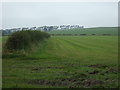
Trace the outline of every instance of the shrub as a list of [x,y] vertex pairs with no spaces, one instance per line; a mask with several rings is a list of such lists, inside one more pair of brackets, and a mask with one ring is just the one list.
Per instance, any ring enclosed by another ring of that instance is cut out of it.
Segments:
[[5,49],[12,50],[18,50],[25,49],[31,47],[32,44],[35,43],[39,42],[45,39],[45,38],[49,38],[51,36],[45,32],[37,31],[32,31],[28,30],[30,31],[18,31],[12,34],[8,39],[5,46],[7,48]]

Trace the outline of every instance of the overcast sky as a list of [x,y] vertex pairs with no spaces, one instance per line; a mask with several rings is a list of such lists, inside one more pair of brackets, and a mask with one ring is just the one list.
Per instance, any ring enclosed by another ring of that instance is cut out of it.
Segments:
[[52,2],[45,2],[47,3],[37,2],[33,3],[33,2],[12,2],[4,2],[2,5],[2,27],[3,29],[7,28],[26,27],[31,27],[36,26],[36,27],[44,25],[60,25],[67,24],[73,25],[77,24],[82,25],[86,27],[114,27],[118,25],[118,3],[112,2],[94,2],[86,3],[88,2],[82,3],[83,2],[76,3],[78,2],[73,3],[63,2],[56,2],[58,3]]

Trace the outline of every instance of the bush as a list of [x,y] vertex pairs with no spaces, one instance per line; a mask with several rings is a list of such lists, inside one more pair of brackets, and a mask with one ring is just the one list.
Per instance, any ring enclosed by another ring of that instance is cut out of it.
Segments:
[[30,31],[18,31],[12,34],[8,39],[5,46],[7,48],[5,49],[12,50],[19,50],[23,49],[30,48],[33,43],[37,43],[45,39],[45,38],[49,38],[51,36],[45,32],[37,31],[32,31],[28,30]]

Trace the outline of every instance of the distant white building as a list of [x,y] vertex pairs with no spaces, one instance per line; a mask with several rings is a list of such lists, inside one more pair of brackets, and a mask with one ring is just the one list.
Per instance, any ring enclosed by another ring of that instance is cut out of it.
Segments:
[[58,26],[47,26],[35,27],[27,28],[29,27],[18,28],[6,29],[2,31],[6,34],[10,34],[17,31],[26,30],[34,30],[45,31],[58,30],[64,30],[75,29],[79,28],[77,29],[82,28],[84,28],[84,26],[76,25],[62,25]]
[[32,27],[28,30],[36,30],[38,28],[34,27]]
[[36,30],[43,31],[44,28],[42,27],[37,27]]
[[81,28],[85,28],[83,26],[75,25],[62,25],[58,28],[61,29],[70,29]]
[[25,27],[24,27],[20,30],[29,30],[28,26],[27,28]]

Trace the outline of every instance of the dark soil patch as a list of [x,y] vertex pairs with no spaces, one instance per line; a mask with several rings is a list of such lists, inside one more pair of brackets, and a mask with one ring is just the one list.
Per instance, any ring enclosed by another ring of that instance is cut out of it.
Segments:
[[88,72],[91,74],[84,73],[79,73],[77,72],[73,73],[71,77],[67,78],[64,78],[60,79],[62,78],[57,78],[54,80],[39,80],[41,79],[36,80],[32,80],[27,83],[32,84],[38,85],[49,86],[59,86],[57,87],[62,86],[70,88],[76,88],[81,87],[86,88],[90,88],[98,86],[99,87],[105,87],[105,86],[110,84],[111,83],[115,83],[117,80],[109,78],[106,78],[102,80],[90,78],[89,75],[92,74],[95,75],[93,74],[97,74],[100,72],[96,70],[92,71],[94,72]]
[[112,68],[108,70],[104,73],[112,73],[117,74],[119,72],[117,71],[119,70],[115,69]]
[[100,86],[105,84],[104,83],[104,82],[100,80],[92,79],[90,79],[88,75],[83,73],[76,73],[78,72],[74,73],[72,77],[68,78],[62,78],[64,79],[58,78],[55,79],[57,80],[32,80],[28,83],[31,84],[41,85],[48,86],[64,86],[69,88],[73,88],[82,87],[80,86],[85,87],[92,87],[96,85]]
[[56,67],[58,66],[54,67],[49,66],[45,67],[35,67],[31,70],[35,71],[45,69],[63,69],[65,67]]
[[85,80],[81,82],[81,85],[85,87],[89,87],[96,86],[96,85],[103,86],[104,84],[104,82],[100,80],[92,79],[85,79]]
[[70,75],[69,71],[64,71],[66,72],[62,72],[63,75]]
[[87,74],[81,73],[75,73],[72,78],[77,78],[75,79],[82,78],[87,78],[89,76]]
[[64,86],[69,85],[69,81],[68,81],[65,79],[61,80],[55,80],[57,81],[49,80],[33,80],[28,83],[32,84],[41,85],[54,86]]
[[66,64],[67,66],[72,67],[77,67],[81,65],[77,64]]
[[72,79],[68,78],[70,79],[66,79],[54,80],[55,81],[51,80],[33,80],[28,83],[31,84],[41,85],[50,86],[65,86],[69,88],[74,88],[82,86],[83,87],[91,87],[97,85],[101,86],[104,85],[104,82],[100,80],[90,79],[74,79],[70,78]]
[[94,70],[94,71],[88,73],[91,74],[98,74],[100,72],[98,70]]
[[100,68],[104,69],[109,67],[110,66],[100,64],[96,64],[94,65],[89,65],[88,67],[96,68]]

